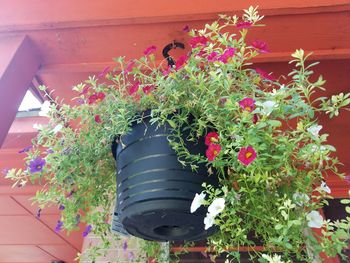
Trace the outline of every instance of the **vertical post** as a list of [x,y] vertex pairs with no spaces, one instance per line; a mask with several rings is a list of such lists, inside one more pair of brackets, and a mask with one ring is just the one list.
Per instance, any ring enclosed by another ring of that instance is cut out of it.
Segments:
[[14,120],[20,104],[36,73],[40,66],[40,59],[29,38],[24,35],[18,36],[2,36],[0,39],[0,113],[0,149]]

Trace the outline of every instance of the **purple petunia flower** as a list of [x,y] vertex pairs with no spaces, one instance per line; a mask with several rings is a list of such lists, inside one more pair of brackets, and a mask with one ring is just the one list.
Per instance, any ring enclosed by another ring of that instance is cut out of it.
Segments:
[[30,161],[29,167],[30,169],[30,173],[42,172],[43,168],[46,163],[46,161],[40,157],[38,157],[35,159]]
[[125,253],[128,247],[128,245],[127,240],[124,240],[123,243],[123,250]]
[[57,224],[55,228],[55,232],[57,233],[61,231],[63,224],[63,223],[60,219],[59,221],[58,219]]
[[40,218],[42,209],[40,207],[37,211],[36,216],[36,218],[40,219],[38,218]]
[[89,225],[87,226],[86,227],[86,228],[82,235],[84,236],[82,237],[85,237],[91,232],[92,228],[92,227],[93,226]]
[[55,152],[51,149],[49,149],[45,152],[48,154],[51,154]]
[[128,255],[128,259],[131,261],[135,260],[135,256],[133,252],[129,252]]
[[182,30],[184,31],[182,32],[188,33],[190,30],[189,26],[187,24]]
[[59,210],[62,211],[65,209],[65,206],[61,204],[59,206]]
[[32,149],[33,146],[31,145],[29,146],[28,146],[17,152],[19,153],[23,153],[27,152],[31,149]]

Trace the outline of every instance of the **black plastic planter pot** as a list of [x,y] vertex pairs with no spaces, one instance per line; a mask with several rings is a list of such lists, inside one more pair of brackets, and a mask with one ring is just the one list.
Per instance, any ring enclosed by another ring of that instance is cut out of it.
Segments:
[[[204,239],[216,231],[215,226],[205,231],[203,221],[207,211],[203,206],[191,215],[190,207],[195,194],[202,191],[202,183],[206,182],[217,186],[217,180],[215,176],[208,177],[207,169],[204,164],[199,165],[199,169],[195,173],[188,167],[183,167],[178,160],[176,153],[169,144],[167,138],[171,133],[171,126],[165,125],[156,129],[157,124],[150,125],[150,117],[145,117],[142,122],[133,126],[132,132],[120,138],[120,142],[117,146],[115,154],[118,169],[117,174],[117,201],[115,215],[119,217],[119,221],[129,234],[148,240],[165,241],[187,240],[191,241]],[[186,142],[187,147],[191,153],[205,153],[206,147],[203,140],[197,144]],[[183,137],[185,139],[188,134],[184,128]]]

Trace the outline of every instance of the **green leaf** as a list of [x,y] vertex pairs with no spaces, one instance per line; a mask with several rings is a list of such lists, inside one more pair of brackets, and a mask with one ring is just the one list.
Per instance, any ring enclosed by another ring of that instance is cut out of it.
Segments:
[[169,119],[167,120],[170,126],[175,129],[177,127],[174,121],[173,121]]
[[350,199],[344,199],[340,200],[341,203],[344,204],[350,204]]
[[345,207],[346,212],[350,214],[350,207],[346,206],[348,207]]

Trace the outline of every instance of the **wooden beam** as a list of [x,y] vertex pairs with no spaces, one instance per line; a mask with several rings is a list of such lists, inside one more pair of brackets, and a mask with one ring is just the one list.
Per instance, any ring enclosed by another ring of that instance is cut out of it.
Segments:
[[0,95],[0,112],[3,112],[0,115],[0,148],[4,141],[18,110],[18,108],[40,65],[40,60],[38,55],[32,45],[30,41],[25,35],[8,38],[0,38]]
[[[54,74],[58,72],[65,73],[99,73],[103,68],[108,67],[112,69],[117,65],[111,61],[107,61],[105,62],[90,62],[66,64],[50,64],[44,65],[38,70],[38,75],[45,74]],[[350,49],[329,49],[325,50],[304,51],[307,54],[312,52],[312,56],[310,57],[310,61],[335,60],[350,60]],[[257,57],[252,61],[253,63],[280,62],[287,62],[292,60],[291,54],[294,52],[274,52],[266,54],[262,54]],[[155,63],[159,65],[161,63],[166,64],[164,60],[159,60]]]
[[249,5],[245,0],[236,0],[233,5],[232,0],[221,0],[219,5],[217,2],[209,0],[179,0],[172,4],[166,1],[160,0],[155,0],[151,1],[147,0],[122,1],[116,4],[114,0],[88,1],[76,0],[73,5],[70,0],[63,0],[56,2],[46,1],[3,0],[0,12],[0,32],[31,30],[56,29],[84,27],[98,27],[103,26],[160,23],[180,21],[190,21],[215,19],[219,13],[225,13],[229,14],[240,13],[250,5],[255,6],[259,6],[261,13],[269,16],[280,15],[314,13],[350,11],[350,4],[348,0],[291,0],[287,1],[273,0],[264,0],[266,1],[253,0],[249,1]]

